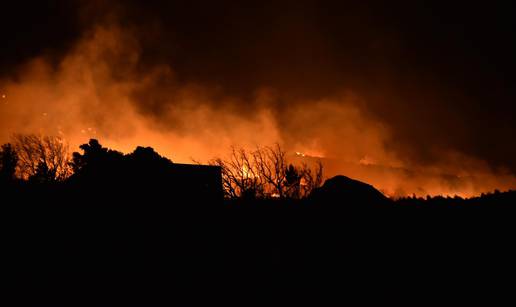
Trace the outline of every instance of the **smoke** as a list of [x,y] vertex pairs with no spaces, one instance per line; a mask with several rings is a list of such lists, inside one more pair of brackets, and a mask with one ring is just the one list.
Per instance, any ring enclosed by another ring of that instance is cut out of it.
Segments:
[[278,108],[282,98],[272,90],[267,88],[257,89],[249,100],[238,97],[227,96],[214,89],[194,83],[181,83],[177,81],[172,67],[165,65],[140,68],[139,45],[134,36],[117,27],[97,27],[88,32],[57,65],[53,65],[43,57],[33,59],[22,67],[14,77],[2,81],[2,88],[6,96],[2,104],[2,140],[7,140],[12,133],[35,133],[61,135],[75,147],[93,137],[101,139],[106,145],[128,151],[138,144],[151,145],[178,161],[188,161],[189,157],[204,159],[225,153],[230,146],[254,147],[263,144],[282,143],[289,148],[320,156],[333,155],[350,157],[354,160],[360,159],[365,152],[374,151],[384,161],[389,160],[382,147],[384,137],[378,124],[366,119],[354,105],[355,97],[351,94],[343,94],[340,98],[289,102],[289,108]]
[[257,146],[279,143],[290,153],[301,152],[306,155],[324,158],[327,176],[343,174],[371,183],[390,196],[440,194],[469,196],[496,189],[516,188],[516,177],[507,169],[493,169],[487,162],[451,148],[436,147],[439,158],[430,162],[414,157],[409,143],[403,141],[400,147],[396,128],[369,110],[367,96],[346,86],[325,96],[304,96],[274,84],[258,85],[244,95],[230,93],[213,82],[185,80],[175,69],[173,62],[149,61],[144,49],[142,29],[129,28],[110,20],[87,28],[65,55],[56,60],[43,55],[27,62],[14,73],[0,81],[0,120],[0,142],[7,142],[13,133],[35,133],[61,136],[75,149],[90,138],[98,138],[104,146],[128,152],[138,145],[151,146],[175,162],[206,161],[214,157],[226,155],[230,146],[253,148]]

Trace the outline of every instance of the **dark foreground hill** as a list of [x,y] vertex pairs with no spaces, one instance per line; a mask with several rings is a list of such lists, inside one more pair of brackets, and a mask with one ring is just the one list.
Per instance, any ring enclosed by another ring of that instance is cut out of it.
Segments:
[[353,306],[404,305],[409,306],[464,305],[493,305],[514,303],[515,250],[515,193],[500,193],[479,199],[457,203],[445,199],[435,206],[416,200],[392,203],[370,186],[339,176],[326,182],[313,198],[306,200],[251,200],[221,201],[198,196],[178,197],[178,190],[149,185],[141,190],[132,184],[126,194],[121,187],[110,194],[108,189],[72,189],[68,186],[9,189],[2,203],[3,261],[8,297],[16,299],[8,306],[204,306],[208,305],[263,306]]
[[311,197],[313,202],[324,204],[329,204],[337,202],[349,206],[357,206],[357,209],[365,209],[364,207],[368,205],[377,206],[390,205],[391,201],[380,192],[370,185],[341,175],[326,180],[322,187],[318,188]]

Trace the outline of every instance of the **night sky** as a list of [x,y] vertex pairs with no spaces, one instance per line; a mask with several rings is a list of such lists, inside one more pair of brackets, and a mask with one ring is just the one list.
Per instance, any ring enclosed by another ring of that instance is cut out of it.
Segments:
[[[392,136],[385,146],[405,159],[424,164],[437,160],[443,150],[453,150],[482,161],[494,168],[503,167],[516,174],[515,110],[516,86],[516,46],[514,6],[507,1],[492,1],[481,4],[444,1],[337,1],[333,2],[319,1],[148,1],[13,1],[0,5],[0,73],[3,78],[16,79],[15,72],[29,59],[40,56],[57,65],[87,30],[97,25],[114,23],[134,34],[139,46],[140,59],[135,70],[145,72],[150,67],[166,64],[173,68],[175,84],[199,84],[223,96],[236,97],[242,110],[251,110],[256,107],[251,100],[257,89],[268,88],[278,94],[273,106],[283,115],[299,101],[335,96],[344,91],[351,91],[361,97],[358,105],[368,117],[389,127]],[[162,110],[159,102],[142,102],[141,108],[146,115],[159,117]],[[285,116],[279,116],[278,126],[290,129]]]

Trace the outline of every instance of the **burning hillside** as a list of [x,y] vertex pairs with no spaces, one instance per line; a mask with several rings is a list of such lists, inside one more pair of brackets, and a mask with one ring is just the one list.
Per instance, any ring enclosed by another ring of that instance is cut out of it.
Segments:
[[[379,63],[358,70],[353,63],[361,60],[358,54],[347,54],[349,71],[338,72],[338,61],[316,24],[300,23],[297,15],[282,16],[292,23],[281,22],[252,32],[254,25],[243,22],[243,27],[251,32],[240,33],[235,27],[206,29],[212,36],[198,32],[201,45],[197,45],[179,24],[156,24],[133,12],[129,4],[125,7],[96,3],[77,7],[84,23],[79,26],[77,35],[57,52],[48,51],[25,57],[0,75],[0,142],[9,142],[14,133],[30,133],[59,136],[74,148],[92,138],[101,139],[107,146],[127,152],[139,145],[151,146],[178,162],[203,161],[225,156],[231,146],[250,149],[280,143],[287,152],[298,153],[296,158],[324,157],[326,175],[344,174],[373,184],[390,196],[438,194],[470,196],[495,189],[516,188],[515,170],[505,155],[510,156],[512,146],[499,154],[494,145],[491,152],[484,153],[485,138],[478,138],[475,131],[461,124],[475,118],[472,108],[451,114],[453,108],[444,108],[440,101],[448,95],[446,90],[430,89],[420,90],[417,97],[410,96],[415,90],[413,85],[401,86],[395,83],[396,76]],[[490,136],[503,139],[510,131],[501,127]],[[361,32],[365,39],[382,37],[366,29]],[[244,40],[237,45],[226,32]],[[376,44],[388,47],[390,42],[375,40]],[[150,6],[145,14],[159,14]],[[227,13],[229,20],[241,18]],[[87,19],[100,12],[102,17]],[[240,64],[236,68],[230,58]],[[378,78],[383,82],[369,82]],[[418,104],[411,108],[409,102]]]

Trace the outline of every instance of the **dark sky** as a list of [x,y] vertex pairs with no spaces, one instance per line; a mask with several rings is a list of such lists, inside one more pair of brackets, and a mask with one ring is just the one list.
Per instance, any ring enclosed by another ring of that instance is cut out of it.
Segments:
[[516,63],[515,8],[507,1],[492,1],[481,4],[440,1],[338,1],[334,2],[316,1],[146,1],[13,1],[0,5],[0,74],[8,75],[29,58],[43,54],[58,60],[87,28],[98,23],[115,21],[138,32],[145,65],[168,63],[173,67],[178,80],[218,87],[228,95],[246,97],[262,86],[273,87],[288,97],[314,98],[328,96],[348,88],[358,93],[367,101],[366,109],[370,114],[391,126],[395,133],[393,148],[403,148],[403,152],[422,160],[431,159],[440,148],[453,148],[484,160],[495,166],[506,165],[516,172],[515,112],[516,84]]

